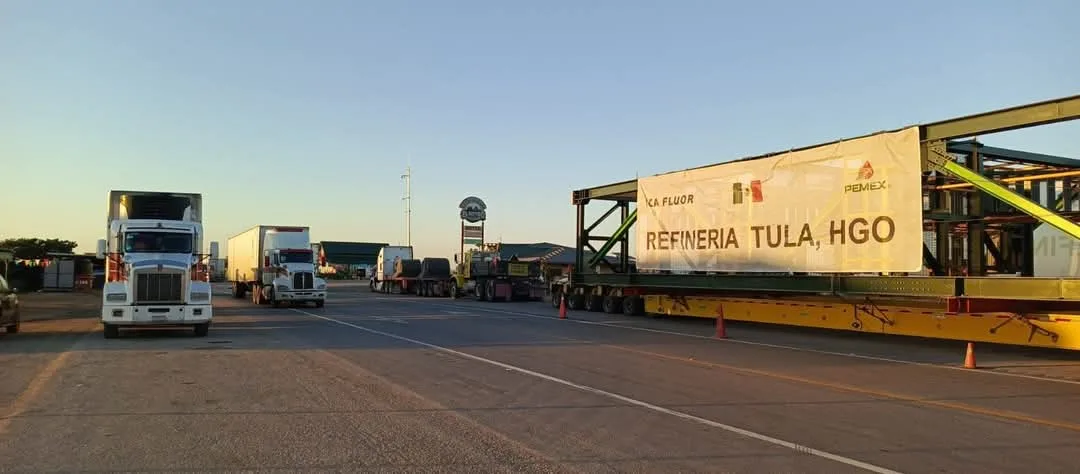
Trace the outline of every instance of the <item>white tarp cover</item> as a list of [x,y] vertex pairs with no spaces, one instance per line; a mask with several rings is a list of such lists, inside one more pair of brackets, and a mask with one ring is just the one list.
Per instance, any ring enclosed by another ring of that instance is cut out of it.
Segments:
[[638,179],[637,267],[642,270],[750,272],[814,272],[837,273],[912,272],[922,270],[922,170],[918,127],[899,130],[759,159],[736,162]]

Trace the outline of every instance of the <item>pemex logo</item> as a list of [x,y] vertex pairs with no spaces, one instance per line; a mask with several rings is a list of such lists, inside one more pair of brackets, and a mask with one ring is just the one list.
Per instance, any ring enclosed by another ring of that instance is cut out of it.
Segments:
[[871,178],[874,174],[874,169],[869,161],[865,161],[864,163],[858,171],[857,180],[867,180]]
[[875,170],[868,159],[859,169],[854,182],[844,185],[843,189],[845,193],[855,193],[870,192],[884,190],[888,188],[886,179],[872,180],[875,174]]

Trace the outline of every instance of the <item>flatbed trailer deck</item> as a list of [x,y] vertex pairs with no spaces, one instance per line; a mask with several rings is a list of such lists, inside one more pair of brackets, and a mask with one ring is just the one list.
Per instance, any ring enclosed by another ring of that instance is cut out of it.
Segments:
[[[1050,240],[1053,247],[1074,249],[1080,236],[1077,180],[1080,176],[1080,160],[986,146],[969,138],[1080,118],[1080,95],[917,126],[923,172],[923,274],[908,272],[864,275],[816,273],[656,272],[638,271],[630,261],[630,230],[637,222],[638,179],[572,192],[572,202],[577,208],[577,243],[574,270],[568,283],[552,286],[552,304],[558,306],[565,297],[568,309],[630,314],[676,315],[854,331],[967,341],[1080,350],[1080,279],[1073,274],[1050,278],[1036,278],[1035,260],[1046,257],[1045,240],[1035,241],[1038,227],[1055,229],[1065,244]],[[595,222],[586,220],[586,207],[594,201],[609,201],[613,205]],[[619,226],[609,235],[594,235],[600,223],[617,214]],[[752,161],[778,154],[747,158]],[[619,255],[607,257],[615,249]]]

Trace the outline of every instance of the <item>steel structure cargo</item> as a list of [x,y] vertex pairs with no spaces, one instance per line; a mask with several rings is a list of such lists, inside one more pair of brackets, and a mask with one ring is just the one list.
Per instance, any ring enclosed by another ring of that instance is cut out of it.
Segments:
[[[1072,96],[716,165],[574,191],[571,202],[577,207],[577,245],[574,271],[569,281],[551,286],[553,306],[565,302],[569,308],[635,314],[678,315],[935,338],[1080,350],[1080,265],[1077,258],[1080,160],[986,146],[973,137],[1080,118],[1080,96]],[[599,200],[613,203],[596,222],[586,221],[586,207]],[[597,235],[597,226],[615,214],[620,220],[611,235]],[[638,252],[636,267],[630,264],[628,255],[632,244]],[[614,264],[605,256],[616,248],[620,254]]]

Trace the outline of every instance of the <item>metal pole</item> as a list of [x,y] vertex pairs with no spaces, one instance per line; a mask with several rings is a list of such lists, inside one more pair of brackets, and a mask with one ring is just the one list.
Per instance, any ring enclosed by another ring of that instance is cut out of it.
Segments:
[[406,244],[411,247],[411,170],[411,166],[407,166],[405,174],[401,175],[405,182],[405,197],[402,199],[405,201],[406,227]]

